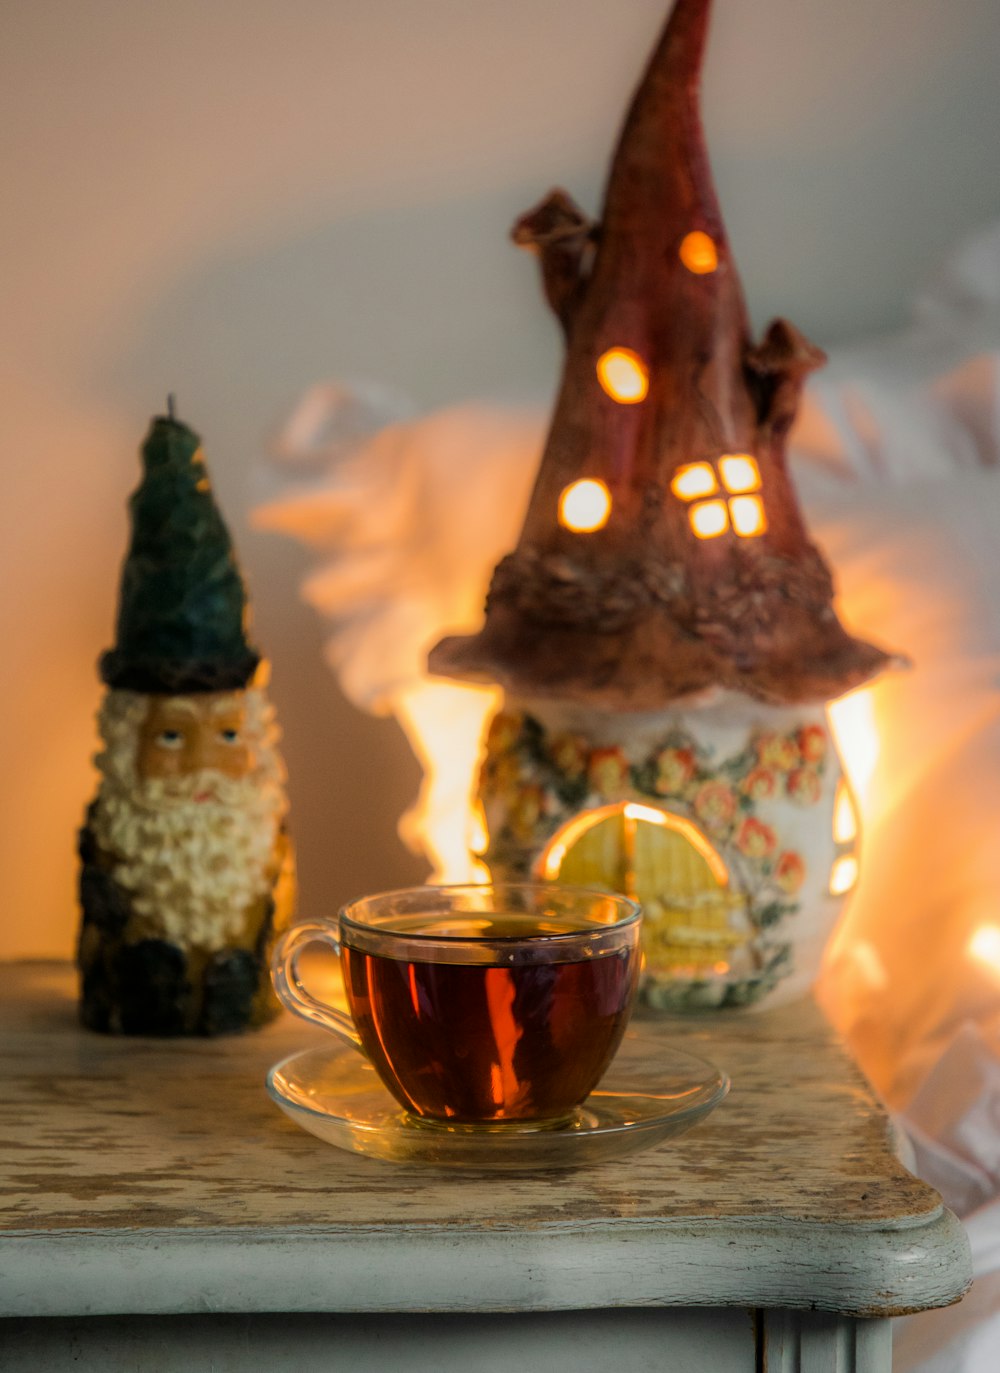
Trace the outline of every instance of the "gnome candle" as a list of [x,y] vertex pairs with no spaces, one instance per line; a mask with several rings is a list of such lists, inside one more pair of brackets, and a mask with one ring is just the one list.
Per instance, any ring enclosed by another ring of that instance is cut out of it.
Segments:
[[263,688],[267,669],[246,637],[246,597],[227,529],[216,506],[197,437],[171,415],[155,420],[143,451],[144,476],[131,502],[133,538],[123,572],[116,645],[100,661],[107,692],[98,718],[104,746],[96,761],[102,777],[80,838],[82,923],[79,945],[83,1022],[96,1030],[143,1034],[221,1033],[260,1023],[278,1010],[268,976],[271,943],[290,918],[294,897],[294,859],[284,826],[287,809],[274,715]]

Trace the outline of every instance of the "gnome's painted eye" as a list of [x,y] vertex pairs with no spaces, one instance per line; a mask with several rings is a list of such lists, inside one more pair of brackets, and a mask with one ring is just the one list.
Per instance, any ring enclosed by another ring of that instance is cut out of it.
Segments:
[[168,749],[175,750],[182,748],[185,741],[184,734],[179,730],[169,728],[161,731],[157,736],[156,741],[158,746]]
[[604,352],[597,361],[597,377],[604,391],[613,399],[622,404],[636,404],[645,399],[649,388],[648,368],[642,358],[633,350],[623,347],[614,347]]
[[681,242],[679,256],[684,266],[695,275],[705,275],[714,272],[718,265],[718,255],[716,245],[710,236],[703,231],[697,230],[688,233]]
[[572,483],[563,490],[559,500],[559,520],[564,527],[574,532],[594,532],[606,524],[611,513],[612,503],[610,492],[604,482],[596,479],[582,479]]
[[230,728],[225,728],[219,730],[219,737],[222,742],[228,745],[234,745],[240,742],[240,737],[239,730],[235,728]]

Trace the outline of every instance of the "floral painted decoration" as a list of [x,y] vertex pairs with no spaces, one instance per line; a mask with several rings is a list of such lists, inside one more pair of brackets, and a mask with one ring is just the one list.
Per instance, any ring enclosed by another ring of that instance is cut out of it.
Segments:
[[[763,730],[750,733],[743,749],[722,760],[678,725],[637,758],[620,746],[593,746],[585,737],[567,732],[549,734],[531,714],[507,710],[497,714],[490,731],[479,784],[491,839],[485,861],[496,871],[528,876],[547,842],[568,822],[581,813],[631,801],[654,805],[693,822],[725,859],[734,889],[742,895],[757,961],[753,976],[731,984],[725,996],[728,1004],[756,999],[774,985],[790,963],[791,943],[778,938],[778,927],[799,910],[797,897],[807,878],[806,855],[784,842],[772,818],[780,804],[806,808],[819,804],[832,747],[826,728],[813,722],[786,732]],[[647,910],[646,952],[653,974],[657,947],[655,910]]]

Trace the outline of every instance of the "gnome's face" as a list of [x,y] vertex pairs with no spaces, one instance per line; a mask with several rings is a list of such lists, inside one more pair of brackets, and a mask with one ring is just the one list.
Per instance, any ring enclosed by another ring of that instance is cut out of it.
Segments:
[[130,937],[167,938],[183,946],[220,947],[243,932],[249,907],[269,889],[277,834],[287,806],[272,710],[262,689],[171,696],[109,691],[99,716],[104,748],[97,761],[102,777],[92,818],[95,837],[110,861],[116,880],[131,893],[134,916]]
[[[186,778],[203,771],[215,772],[226,778],[238,780],[248,775],[256,764],[254,747],[247,727],[247,705],[244,692],[229,692],[177,697],[153,697],[147,714],[140,728],[136,764],[139,780]],[[208,778],[205,791],[194,794],[194,801],[205,803],[217,798]]]

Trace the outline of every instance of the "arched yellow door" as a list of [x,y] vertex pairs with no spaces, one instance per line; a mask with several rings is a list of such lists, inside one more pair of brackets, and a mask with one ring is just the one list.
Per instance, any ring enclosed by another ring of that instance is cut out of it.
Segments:
[[550,840],[536,865],[536,875],[548,881],[606,887],[636,898],[644,906],[643,946],[648,962],[657,969],[690,976],[727,974],[751,935],[743,893],[733,890],[725,859],[692,821],[652,806],[627,801],[582,813],[562,827]]

